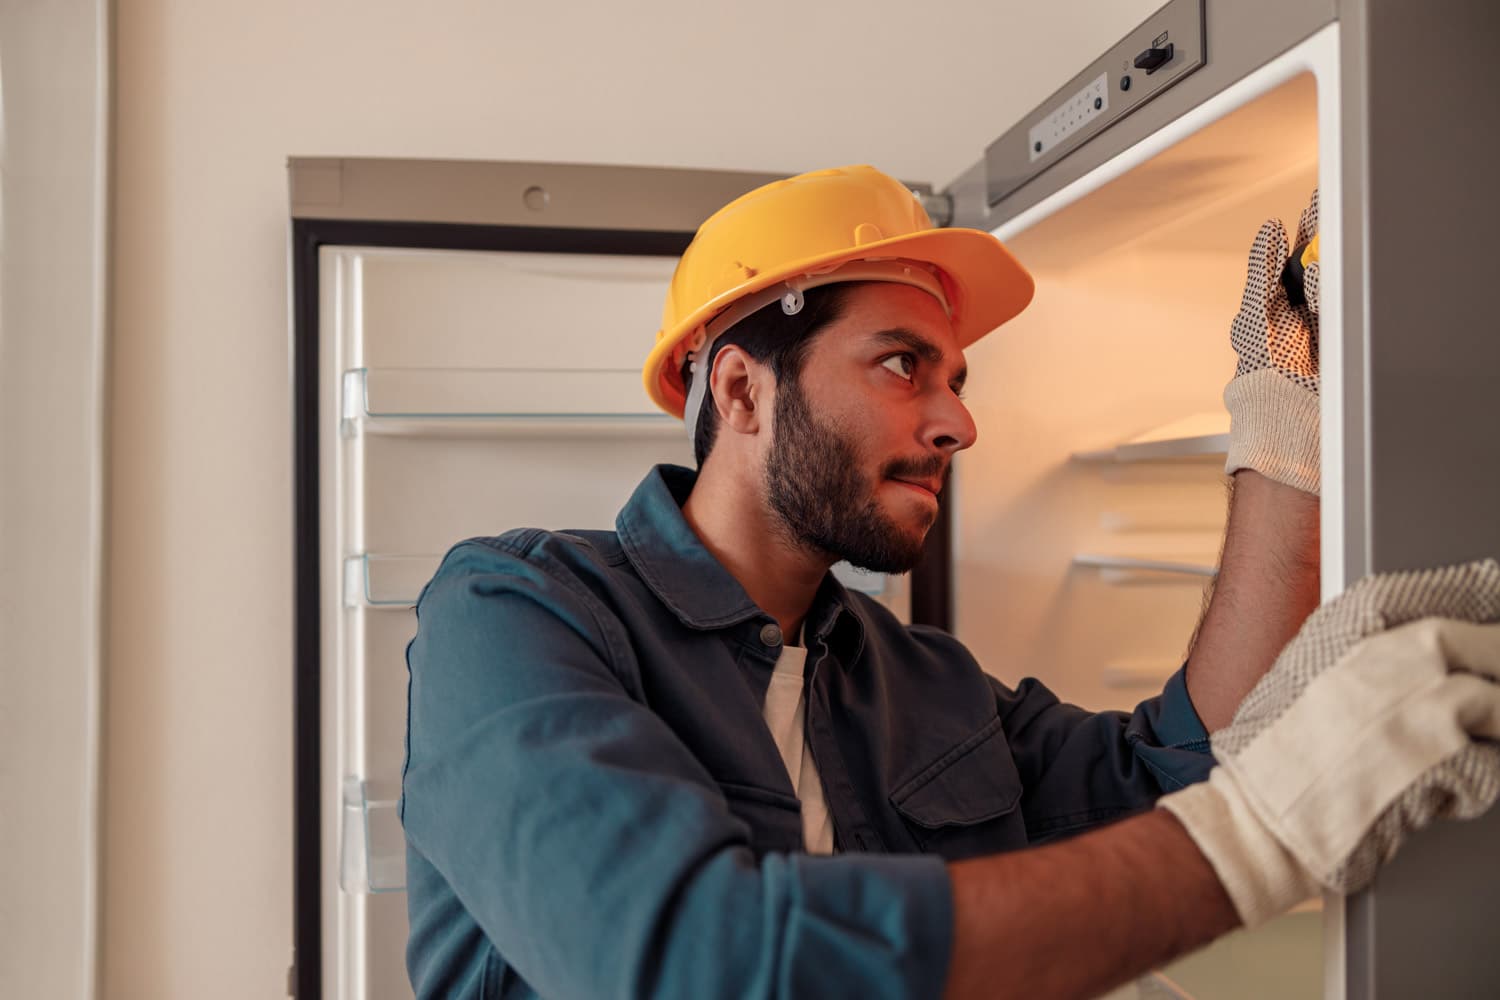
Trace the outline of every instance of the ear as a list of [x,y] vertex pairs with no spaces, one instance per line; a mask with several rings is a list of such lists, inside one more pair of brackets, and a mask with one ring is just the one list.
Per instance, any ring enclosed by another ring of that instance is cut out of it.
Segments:
[[759,431],[764,407],[772,397],[774,378],[769,366],[757,361],[737,345],[730,344],[722,348],[715,357],[710,384],[722,429],[727,429],[740,434],[754,434]]

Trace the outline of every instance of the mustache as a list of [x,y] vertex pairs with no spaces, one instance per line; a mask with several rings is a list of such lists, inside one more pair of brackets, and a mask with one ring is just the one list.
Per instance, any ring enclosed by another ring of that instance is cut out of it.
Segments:
[[885,465],[882,470],[882,477],[887,478],[920,479],[925,480],[945,477],[949,462],[947,458],[935,454],[918,458],[895,459]]

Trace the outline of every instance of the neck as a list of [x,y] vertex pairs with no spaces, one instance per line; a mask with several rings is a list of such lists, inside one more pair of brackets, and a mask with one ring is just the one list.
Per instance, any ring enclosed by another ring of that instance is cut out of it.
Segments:
[[818,589],[833,561],[825,554],[814,552],[789,541],[777,515],[765,506],[762,486],[742,462],[731,471],[710,461],[704,467],[683,509],[684,517],[704,545],[739,582],[753,602],[776,620],[788,642],[797,636]]

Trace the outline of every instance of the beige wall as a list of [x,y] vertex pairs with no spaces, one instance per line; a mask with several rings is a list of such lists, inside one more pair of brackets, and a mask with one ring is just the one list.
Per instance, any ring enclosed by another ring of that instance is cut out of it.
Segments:
[[[765,0],[755,5],[640,0],[636,4],[291,0],[119,0],[117,6],[116,173],[108,595],[104,996],[118,998],[264,998],[282,995],[290,953],[291,501],[284,160],[289,155],[362,155],[552,160],[785,170],[868,160],[909,179],[945,183],[979,156],[987,142],[1160,4],[1156,0],[926,4]],[[655,317],[639,318],[643,352]]]

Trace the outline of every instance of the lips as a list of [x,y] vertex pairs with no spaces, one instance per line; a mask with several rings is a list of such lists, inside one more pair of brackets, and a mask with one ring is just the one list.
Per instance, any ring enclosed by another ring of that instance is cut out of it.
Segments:
[[909,487],[919,489],[935,497],[941,488],[941,480],[935,479],[909,479],[898,477],[891,477],[893,481]]

